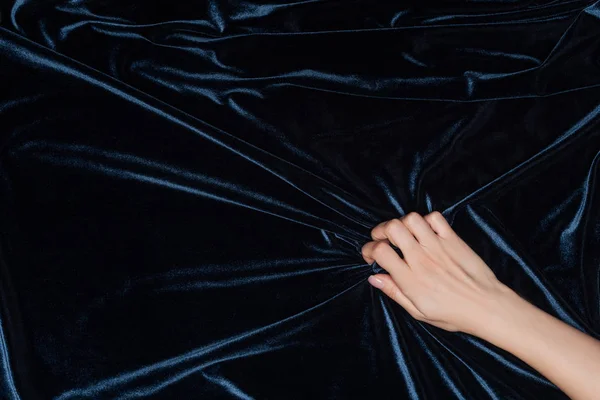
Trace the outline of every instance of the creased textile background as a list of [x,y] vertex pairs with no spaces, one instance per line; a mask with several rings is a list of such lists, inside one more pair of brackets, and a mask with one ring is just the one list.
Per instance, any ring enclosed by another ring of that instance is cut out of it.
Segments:
[[328,1],[277,2],[241,1],[4,0],[0,4],[0,339],[1,399],[412,399],[567,399],[557,388],[515,357],[469,335],[446,332],[416,321],[365,282],[374,269],[359,254],[374,224],[411,212],[441,211],[460,234],[504,282],[537,306],[593,336],[600,337],[600,3],[585,1],[511,1],[447,2],[435,7],[418,2]]

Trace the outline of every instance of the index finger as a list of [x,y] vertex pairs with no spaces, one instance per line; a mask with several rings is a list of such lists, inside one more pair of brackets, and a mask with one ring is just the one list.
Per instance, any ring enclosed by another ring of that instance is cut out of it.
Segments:
[[363,257],[368,261],[374,260],[380,266],[389,273],[400,289],[405,290],[411,278],[411,270],[407,263],[396,253],[388,243],[373,241],[374,242],[369,242],[363,246],[362,251]]
[[382,240],[387,239],[398,248],[402,251],[403,255],[405,255],[412,250],[414,250],[419,244],[413,235],[400,219],[393,219],[379,224],[371,231],[371,235],[374,240]]

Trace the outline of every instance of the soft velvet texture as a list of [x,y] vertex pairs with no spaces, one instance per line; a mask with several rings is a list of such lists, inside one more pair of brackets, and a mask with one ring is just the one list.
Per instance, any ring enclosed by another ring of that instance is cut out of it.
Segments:
[[434,8],[416,2],[393,5],[365,0],[279,2],[243,1],[3,0],[0,7],[0,311],[1,399],[390,399],[567,399],[555,386],[512,355],[467,334],[450,333],[415,320],[365,281],[377,268],[364,262],[359,252],[377,223],[412,212],[441,211],[456,231],[483,258],[502,281],[543,310],[597,338],[600,332],[600,4],[588,1],[447,1]]

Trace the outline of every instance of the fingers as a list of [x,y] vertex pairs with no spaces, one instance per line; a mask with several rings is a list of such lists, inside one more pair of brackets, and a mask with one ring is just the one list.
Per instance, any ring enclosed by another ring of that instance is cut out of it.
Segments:
[[[454,231],[445,218],[440,212],[435,211],[423,217],[416,212],[412,212],[399,219],[394,219],[387,221],[381,223],[374,228],[371,233],[373,240],[377,240],[390,239],[390,233],[395,232],[402,234],[399,229],[403,228],[396,225],[401,221],[414,237],[420,242],[429,240],[433,238],[432,234],[436,234],[441,237],[446,238],[456,235]],[[410,243],[408,236],[403,237]]]
[[[482,299],[486,298],[489,290],[497,290],[498,282],[485,262],[455,233],[441,213],[435,212],[423,217],[415,213],[411,213],[401,219],[396,219],[380,224],[372,230],[371,234],[374,241],[367,243],[362,250],[363,256],[367,262],[371,263],[375,261],[391,275],[377,274],[369,278],[369,282],[402,307],[416,319],[449,331],[469,330],[472,323],[469,315],[479,313],[480,308],[485,308]],[[395,245],[403,252],[403,258],[390,246]]]
[[412,211],[401,219],[402,222],[416,238],[421,245],[425,247],[434,247],[439,245],[438,237],[427,220],[417,213]]
[[391,276],[383,274],[369,276],[368,280],[371,285],[380,290],[390,298],[401,306],[413,317],[421,320],[425,318],[423,314],[419,311],[408,297],[404,294],[391,277]]
[[439,236],[445,239],[455,236],[455,232],[441,213],[437,211],[435,211],[424,217],[424,218],[430,226],[437,234]]
[[402,223],[400,219],[392,219],[376,226],[371,232],[371,236],[375,241],[384,240],[388,240],[402,251],[402,252],[406,257],[406,253],[418,247],[418,242],[408,228]]
[[489,267],[452,228],[440,212],[434,212],[424,217],[426,220],[443,240],[441,244],[445,252],[458,265],[466,272],[473,277],[481,276],[485,276],[493,280],[496,279],[495,275]]
[[404,258],[408,261],[415,260],[421,249],[426,248],[434,251],[440,249],[439,238],[427,220],[417,213],[413,212],[400,219],[394,219],[381,223],[374,228],[371,233],[372,238],[376,241],[387,240],[400,249]]
[[363,245],[362,252],[363,257],[367,263],[371,264],[375,261],[384,269],[391,274],[392,273],[402,269],[408,268],[408,266],[396,252],[392,248],[389,243],[382,241],[373,241]]

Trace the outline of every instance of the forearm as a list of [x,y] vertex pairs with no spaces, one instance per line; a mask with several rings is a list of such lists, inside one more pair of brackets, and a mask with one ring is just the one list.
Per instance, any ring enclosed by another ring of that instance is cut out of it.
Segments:
[[600,399],[600,342],[546,313],[524,300],[510,290],[503,300],[494,302],[499,306],[482,320],[487,322],[480,330],[472,333],[515,355],[550,380],[574,400],[585,400]]

